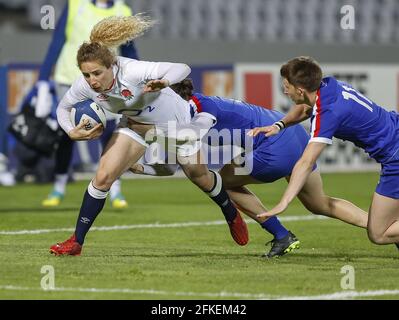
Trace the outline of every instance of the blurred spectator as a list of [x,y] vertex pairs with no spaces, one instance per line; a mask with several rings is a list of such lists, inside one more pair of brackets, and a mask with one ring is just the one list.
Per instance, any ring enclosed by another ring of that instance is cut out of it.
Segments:
[[9,171],[8,170],[8,160],[6,156],[2,153],[0,153],[0,185],[7,186],[13,186],[15,183],[15,179],[13,174]]

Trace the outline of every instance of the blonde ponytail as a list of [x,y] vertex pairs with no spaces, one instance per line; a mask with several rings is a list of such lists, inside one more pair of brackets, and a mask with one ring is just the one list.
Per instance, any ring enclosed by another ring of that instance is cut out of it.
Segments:
[[114,16],[103,19],[94,26],[91,32],[89,44],[86,42],[81,45],[78,51],[77,58],[78,67],[81,68],[82,63],[89,61],[99,61],[108,68],[116,61],[115,54],[115,49],[120,46],[136,38],[141,35],[155,23],[153,20],[141,14],[135,14],[137,15],[127,17],[119,16]]
[[103,19],[94,26],[91,32],[90,39],[91,43],[99,43],[109,48],[117,47],[136,38],[144,33],[148,29],[156,23],[148,17],[144,16],[140,13],[133,16],[124,17],[122,16],[114,16]]

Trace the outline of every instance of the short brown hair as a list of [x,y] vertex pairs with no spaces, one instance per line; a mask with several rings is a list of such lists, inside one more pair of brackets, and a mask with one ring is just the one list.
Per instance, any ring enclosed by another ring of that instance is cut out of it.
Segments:
[[187,78],[180,82],[172,85],[170,87],[185,100],[188,101],[190,100],[193,95],[194,88],[192,80],[193,79]]
[[301,87],[311,92],[316,91],[319,87],[322,80],[322,71],[317,61],[310,57],[306,56],[301,56],[290,60],[282,66],[280,70],[280,74],[283,78],[287,79],[288,82],[296,87]]

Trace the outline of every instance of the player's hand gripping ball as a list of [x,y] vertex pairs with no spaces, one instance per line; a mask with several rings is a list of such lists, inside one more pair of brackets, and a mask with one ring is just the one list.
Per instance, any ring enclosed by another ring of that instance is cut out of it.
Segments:
[[92,100],[88,100],[82,101],[75,104],[72,108],[70,114],[72,123],[75,127],[85,119],[89,120],[85,127],[86,130],[89,130],[96,126],[99,123],[103,125],[104,129],[106,128],[106,115],[102,107],[97,104]]

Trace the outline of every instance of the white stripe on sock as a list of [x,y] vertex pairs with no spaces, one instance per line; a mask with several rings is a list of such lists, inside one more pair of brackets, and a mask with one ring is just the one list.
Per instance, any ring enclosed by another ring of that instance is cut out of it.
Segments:
[[96,199],[105,199],[107,197],[108,193],[108,191],[103,191],[96,188],[94,186],[92,182],[93,181],[91,181],[88,186],[88,192],[90,195],[91,196]]

